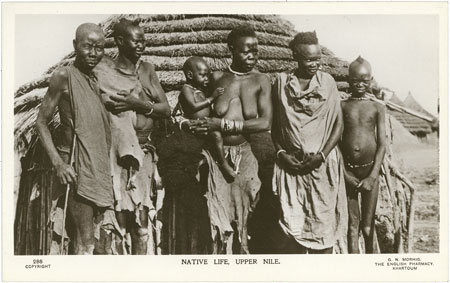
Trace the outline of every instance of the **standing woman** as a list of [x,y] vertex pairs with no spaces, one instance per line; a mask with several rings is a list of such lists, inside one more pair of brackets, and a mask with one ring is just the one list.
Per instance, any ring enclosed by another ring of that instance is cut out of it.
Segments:
[[347,228],[347,210],[343,169],[340,161],[341,157],[336,147],[343,131],[343,123],[339,95],[335,81],[329,74],[319,70],[321,55],[321,50],[315,32],[298,33],[290,44],[294,58],[298,63],[298,68],[292,72],[280,73],[273,89],[274,113],[272,131],[272,137],[277,153],[277,160],[274,168],[273,185],[274,192],[279,196],[281,211],[279,223],[288,240],[280,249],[282,253],[332,253],[335,242],[345,236]]

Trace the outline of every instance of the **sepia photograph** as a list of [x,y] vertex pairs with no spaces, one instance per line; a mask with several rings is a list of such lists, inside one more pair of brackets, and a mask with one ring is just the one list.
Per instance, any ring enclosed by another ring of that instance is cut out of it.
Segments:
[[[22,13],[14,15],[13,68],[10,99],[13,104],[13,117],[6,121],[13,129],[13,172],[4,201],[3,224],[12,238],[9,256],[32,259],[32,268],[46,269],[47,260],[59,255],[107,255],[112,261],[122,255],[144,255],[165,259],[164,254],[181,256],[179,262],[169,268],[216,261],[215,255],[225,264],[278,264],[285,255],[303,255],[299,261],[308,261],[312,254],[325,254],[328,264],[348,254],[390,255],[381,261],[392,270],[412,271],[439,263],[426,260],[426,255],[441,254],[448,259],[448,220],[448,183],[442,184],[441,164],[447,165],[447,137],[447,99],[442,86],[442,47],[447,55],[447,43],[441,44],[442,15],[430,13],[398,14],[336,13],[254,12],[250,9],[238,12],[158,13],[117,13],[115,8],[111,13]],[[390,267],[390,258],[401,261]],[[257,255],[271,256],[266,261]],[[448,266],[444,267],[448,281]]]

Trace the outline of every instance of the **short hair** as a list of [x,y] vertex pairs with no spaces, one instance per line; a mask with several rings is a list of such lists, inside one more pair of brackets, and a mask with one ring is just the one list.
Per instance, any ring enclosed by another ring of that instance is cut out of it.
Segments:
[[317,36],[315,31],[311,32],[301,32],[296,34],[294,38],[289,44],[289,48],[292,50],[294,49],[296,45],[300,44],[304,44],[311,45],[319,44]]
[[130,27],[135,28],[137,27],[138,28],[140,27],[138,21],[133,21],[123,18],[113,26],[113,37],[116,38],[119,36],[126,36]]
[[248,26],[240,26],[235,28],[228,34],[227,41],[228,46],[233,46],[239,38],[244,37],[255,37],[256,39],[256,34],[253,28],[252,28]]
[[207,65],[206,61],[202,58],[197,56],[192,56],[186,60],[183,66],[183,71],[187,79],[187,74],[189,71],[193,71],[194,67],[199,63],[204,63],[207,67]]

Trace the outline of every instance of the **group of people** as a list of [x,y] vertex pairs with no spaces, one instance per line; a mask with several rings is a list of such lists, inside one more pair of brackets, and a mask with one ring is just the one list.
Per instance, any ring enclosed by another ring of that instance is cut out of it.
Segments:
[[[298,64],[297,70],[279,73],[273,86],[269,77],[255,69],[258,58],[258,40],[253,28],[242,26],[231,31],[226,39],[233,60],[226,70],[212,72],[204,59],[197,57],[188,58],[183,67],[186,80],[178,99],[183,116],[178,122],[180,130],[195,137],[202,148],[203,163],[207,165],[207,173],[201,175],[207,188],[205,195],[209,221],[212,253],[249,253],[248,219],[258,204],[261,182],[258,176],[258,163],[249,144],[249,134],[270,130],[276,153],[272,186],[280,204],[279,226],[285,237],[279,248],[280,253],[332,253],[335,242],[346,237],[349,252],[359,253],[359,233],[363,233],[366,253],[374,252],[374,219],[378,193],[378,177],[385,150],[384,107],[368,97],[372,78],[370,63],[360,57],[349,65],[350,98],[342,101],[333,77],[320,69],[321,49],[315,32],[303,32],[296,35],[289,45]],[[152,186],[157,171],[155,151],[150,139],[155,120],[170,117],[170,109],[152,64],[140,60],[146,45],[143,29],[129,20],[121,19],[114,27],[114,38],[120,54],[114,60],[104,55],[105,36],[99,26],[87,23],[79,26],[73,42],[76,56],[74,64],[55,71],[41,106],[37,121],[37,129],[61,185],[54,193],[54,209],[67,213],[67,224],[55,216],[55,228],[58,221],[64,224],[56,230],[60,236],[69,235],[73,245],[73,254],[151,254],[149,246],[156,211],[163,199]],[[61,143],[56,147],[47,125],[58,107],[61,123]],[[357,199],[361,194],[361,207]]]

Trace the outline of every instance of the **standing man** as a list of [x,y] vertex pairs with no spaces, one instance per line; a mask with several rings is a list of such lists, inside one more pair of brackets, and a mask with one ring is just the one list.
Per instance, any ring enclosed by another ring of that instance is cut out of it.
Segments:
[[[68,199],[68,220],[73,226],[74,254],[93,254],[94,246],[94,218],[98,213],[113,207],[113,192],[110,171],[109,151],[111,142],[110,128],[106,111],[101,101],[96,78],[91,71],[103,57],[105,40],[103,32],[99,26],[91,23],[84,23],[77,28],[73,44],[76,55],[74,65],[60,68],[53,73],[48,90],[43,99],[38,116],[36,126],[44,147],[62,185],[71,184]],[[59,108],[61,136],[60,143],[57,148],[52,139],[48,125],[57,107]],[[52,193],[59,198],[65,191],[65,186],[61,186],[61,190]],[[70,154],[74,156],[75,169],[68,164]],[[63,204],[65,198],[61,198]],[[61,227],[63,231],[65,227]]]
[[[119,56],[114,60],[103,60],[96,69],[105,105],[110,111],[112,142],[111,162],[114,190],[116,215],[121,235],[116,243],[118,254],[126,254],[130,245],[132,254],[152,254],[153,244],[147,249],[152,232],[149,228],[149,210],[153,218],[156,212],[151,197],[156,198],[153,194],[151,186],[156,167],[155,151],[150,139],[153,128],[155,118],[166,118],[170,116],[170,111],[168,103],[153,66],[149,63],[139,61],[145,47],[145,35],[142,29],[137,24],[122,18],[114,27],[114,38],[119,50]],[[125,236],[129,232],[131,236],[131,243],[126,243]]]
[[345,186],[341,157],[336,147],[342,133],[343,125],[339,94],[334,79],[328,74],[319,70],[321,55],[321,50],[315,32],[298,33],[290,44],[294,58],[299,63],[296,71],[279,74],[274,89],[274,120],[272,130],[272,136],[277,153],[277,161],[274,168],[273,189],[280,199],[281,209],[280,225],[288,238],[287,244],[281,248],[281,253],[332,253],[335,242],[346,235],[347,221]]
[[230,165],[239,173],[231,183],[227,182],[211,155],[211,151],[205,151],[209,167],[208,178],[208,190],[206,194],[211,226],[213,242],[213,253],[232,253],[233,238],[239,241],[239,253],[249,254],[247,224],[249,215],[256,205],[261,184],[258,175],[258,163],[251,150],[248,134],[262,131],[266,131],[270,129],[272,117],[272,106],[270,97],[271,85],[268,77],[254,70],[258,57],[258,44],[255,32],[250,27],[238,27],[230,32],[227,39],[227,43],[232,56],[232,63],[225,72],[218,71],[213,73],[211,85],[213,90],[224,87],[224,93],[214,101],[214,109],[213,118],[207,118],[198,122],[188,121],[184,127],[188,127],[197,134],[204,134],[214,131],[222,131],[225,155]]

